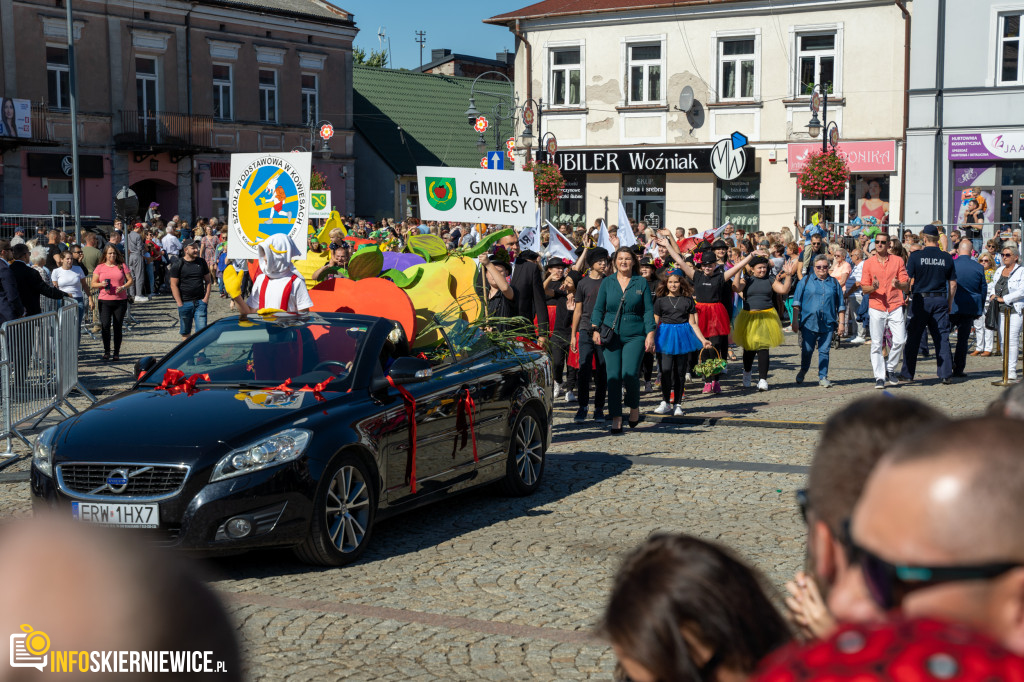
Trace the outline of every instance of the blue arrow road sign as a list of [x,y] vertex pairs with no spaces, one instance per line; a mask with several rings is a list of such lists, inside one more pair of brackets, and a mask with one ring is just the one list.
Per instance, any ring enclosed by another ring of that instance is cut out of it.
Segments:
[[748,138],[741,133],[735,131],[731,136],[732,145],[734,150],[740,149],[748,144]]
[[504,154],[499,151],[489,151],[487,154],[487,161],[488,169],[497,170],[504,170]]

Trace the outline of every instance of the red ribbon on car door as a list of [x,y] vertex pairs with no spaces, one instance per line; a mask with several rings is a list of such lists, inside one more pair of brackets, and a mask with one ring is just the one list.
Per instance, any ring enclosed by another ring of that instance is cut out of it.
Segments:
[[452,457],[454,458],[456,450],[459,446],[458,443],[460,433],[461,435],[461,448],[466,447],[467,441],[467,429],[472,442],[474,462],[479,462],[474,422],[475,402],[469,389],[464,389],[464,394],[460,396],[457,410],[457,431],[453,448]]
[[392,387],[399,391],[403,398],[404,406],[409,423],[409,452],[406,476],[410,483],[411,493],[415,494],[417,491],[416,474],[416,442],[417,438],[416,411],[416,399],[402,386],[398,384],[389,376],[387,378]]

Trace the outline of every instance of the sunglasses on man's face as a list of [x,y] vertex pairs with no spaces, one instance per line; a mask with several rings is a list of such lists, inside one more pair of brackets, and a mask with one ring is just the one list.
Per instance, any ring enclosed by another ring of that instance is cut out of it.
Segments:
[[1014,254],[1007,252],[1001,254],[1003,258],[1012,257],[1014,257]]
[[991,580],[1024,565],[1017,562],[996,562],[983,564],[944,566],[909,565],[891,563],[857,544],[850,532],[850,521],[846,520],[843,527],[844,543],[849,549],[850,562],[860,564],[868,591],[876,604],[886,611],[899,607],[907,594],[916,590],[951,582]]

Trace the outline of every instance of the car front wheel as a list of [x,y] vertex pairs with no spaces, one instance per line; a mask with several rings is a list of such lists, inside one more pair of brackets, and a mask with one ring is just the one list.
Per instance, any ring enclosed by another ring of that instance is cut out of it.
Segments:
[[507,495],[524,496],[533,493],[539,485],[545,462],[544,442],[542,425],[534,409],[527,407],[518,416],[513,427],[505,478],[502,481],[501,488]]
[[376,512],[376,494],[372,483],[373,479],[364,461],[353,453],[346,453],[338,456],[325,473],[324,482],[317,494],[312,521],[305,541],[294,550],[298,558],[305,562],[318,565],[341,566],[354,562],[359,558],[369,543]]

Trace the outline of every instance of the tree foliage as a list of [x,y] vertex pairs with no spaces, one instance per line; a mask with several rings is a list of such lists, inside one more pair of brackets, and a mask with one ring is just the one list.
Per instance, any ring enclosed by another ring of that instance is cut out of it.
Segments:
[[379,68],[383,68],[387,66],[388,57],[385,49],[377,50],[371,50],[369,57],[363,48],[359,47],[353,47],[353,63],[356,65],[361,65]]

